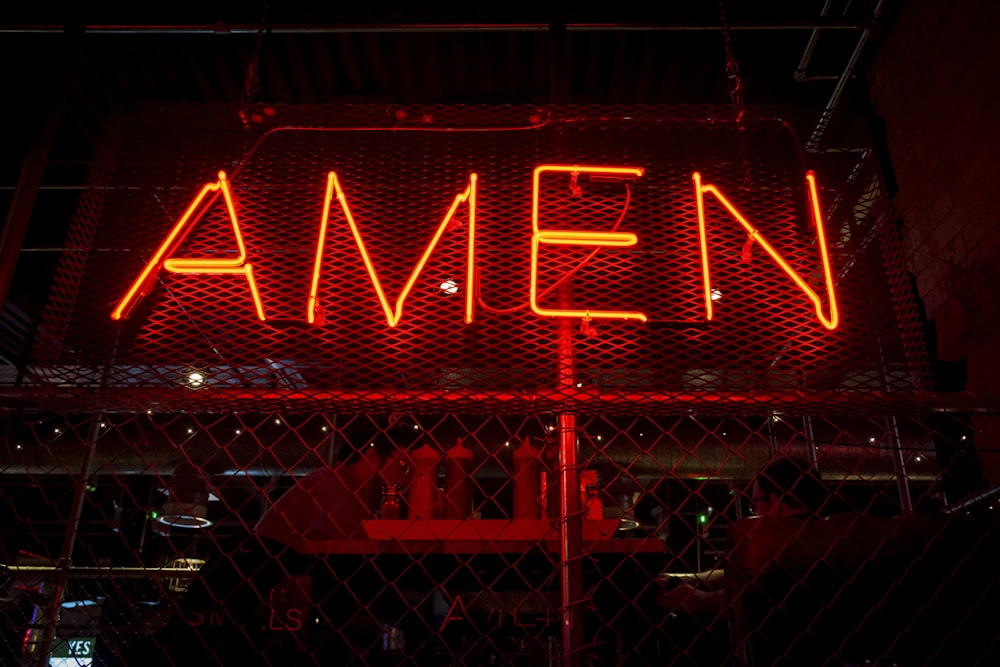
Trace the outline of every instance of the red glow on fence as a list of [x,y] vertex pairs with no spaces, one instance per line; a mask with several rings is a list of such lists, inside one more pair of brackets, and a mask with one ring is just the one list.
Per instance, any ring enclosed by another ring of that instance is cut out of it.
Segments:
[[706,313],[706,319],[713,320],[713,309],[711,279],[709,265],[703,193],[710,193],[720,202],[748,233],[750,237],[762,247],[806,295],[813,304],[818,319],[829,331],[838,327],[839,316],[824,228],[821,216],[814,173],[810,170],[806,175],[810,209],[816,229],[817,241],[820,251],[830,312],[829,317],[824,314],[822,302],[818,294],[780,255],[760,233],[714,185],[702,184],[701,173],[695,172],[692,177],[695,186]]
[[[258,318],[265,322],[266,317],[254,277],[252,263],[246,262],[247,254],[227,177],[224,171],[219,171],[218,182],[205,184],[133,283],[112,313],[112,319],[117,320],[127,316],[138,300],[149,292],[149,285],[155,278],[161,268],[173,273],[188,274],[227,275],[242,274],[247,280]],[[222,192],[239,254],[233,258],[165,258],[177,248],[191,230],[200,220],[208,206],[201,205],[210,192]]]
[[470,324],[473,316],[474,284],[471,278],[474,270],[474,244],[475,196],[478,177],[476,173],[470,173],[469,184],[465,191],[456,196],[396,300],[395,309],[391,308],[379,278],[335,172],[331,171],[328,176],[319,236],[313,270],[313,276],[308,300],[307,319],[310,324],[315,323],[318,300],[317,296],[323,251],[329,220],[330,206],[334,192],[349,226],[389,326],[394,328],[401,321],[405,301],[438,242],[448,227],[459,206],[464,203],[469,202],[469,232],[467,262],[467,278],[465,322]]
[[633,319],[645,322],[647,318],[644,313],[635,311],[609,311],[586,309],[558,309],[544,308],[538,305],[538,277],[539,249],[541,245],[608,247],[631,247],[637,243],[637,236],[631,233],[619,232],[595,232],[580,230],[540,230],[539,219],[540,177],[546,172],[568,173],[575,176],[582,173],[625,176],[637,178],[644,174],[643,168],[568,165],[540,165],[534,169],[532,195],[532,230],[530,272],[530,308],[538,315],[554,317],[567,317],[591,319]]

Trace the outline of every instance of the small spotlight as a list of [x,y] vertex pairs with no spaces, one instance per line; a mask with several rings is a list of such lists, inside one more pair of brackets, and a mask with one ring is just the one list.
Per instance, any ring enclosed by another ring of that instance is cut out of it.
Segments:
[[598,435],[595,438],[598,442],[602,441],[603,438],[602,435]]
[[240,435],[242,432],[242,430],[240,429],[236,429],[235,432],[236,435]]
[[152,410],[147,410],[146,413],[148,415],[152,415]]
[[54,428],[54,433],[59,434],[61,431],[58,427],[56,428]]
[[874,437],[869,437],[868,442],[870,443],[874,443],[876,442],[876,438]]
[[201,373],[197,371],[192,371],[188,376],[188,384],[193,388],[199,387],[203,385],[205,381],[205,376]]
[[16,447],[17,450],[22,450],[23,448],[24,447],[20,444],[17,444]]
[[413,430],[418,430],[420,429],[419,425],[415,424],[413,426]]
[[322,426],[321,429],[322,432],[327,432],[328,430],[327,426]]
[[188,428],[187,431],[188,434],[193,434],[194,430],[193,428]]
[[107,426],[105,422],[101,422],[100,425],[101,428],[105,428]]
[[504,444],[505,447],[509,447],[510,446],[510,442],[508,441],[507,440]]
[[84,599],[82,600],[70,600],[62,602],[60,605],[63,609],[74,609],[97,606],[98,602],[91,599]]
[[714,288],[712,288],[710,297],[713,302],[721,300],[722,296],[721,290]]
[[277,418],[274,421],[275,424],[277,425],[281,425],[281,420]]
[[922,457],[920,455],[916,455],[915,457],[915,461],[919,462],[922,461]]
[[454,294],[458,292],[458,286],[456,282],[450,279],[444,281],[440,286],[441,291],[447,294]]

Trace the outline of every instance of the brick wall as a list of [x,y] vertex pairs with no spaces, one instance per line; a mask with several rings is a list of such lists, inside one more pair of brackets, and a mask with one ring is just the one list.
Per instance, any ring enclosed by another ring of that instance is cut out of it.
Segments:
[[[967,389],[987,405],[1000,408],[1000,122],[1000,3],[995,0],[912,0],[900,3],[869,70],[869,85],[875,110],[884,119],[889,150],[899,189],[893,203],[901,219],[909,262],[929,318],[937,329],[937,359],[944,361],[965,361],[968,365]],[[1000,449],[1000,418],[976,417],[976,445],[993,485],[1000,484],[1000,455],[993,450]]]

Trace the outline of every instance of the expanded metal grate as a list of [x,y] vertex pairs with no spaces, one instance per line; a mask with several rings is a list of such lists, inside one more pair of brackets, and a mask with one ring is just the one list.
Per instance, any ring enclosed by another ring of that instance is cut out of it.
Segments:
[[[150,403],[173,409],[384,409],[518,413],[568,408],[578,412],[669,413],[688,408],[719,412],[808,407],[813,412],[880,402],[916,405],[929,380],[919,327],[877,165],[868,153],[805,155],[787,124],[764,113],[737,129],[718,108],[382,107],[269,107],[258,131],[244,132],[230,107],[149,110],[121,122],[76,218],[73,243],[55,285],[31,375],[22,385],[36,403],[91,405],[99,388],[102,408],[143,409]],[[537,200],[536,230],[584,235],[575,246],[542,238],[532,259],[533,197]],[[635,235],[635,245],[600,247],[592,234]],[[695,172],[702,178],[705,238],[701,242]],[[580,165],[581,171],[544,171],[534,187],[533,170],[542,165]],[[810,207],[816,199],[826,236],[821,244]],[[817,197],[809,195],[808,170],[816,172]],[[232,214],[225,203],[220,170],[231,193]],[[823,246],[829,249],[830,281],[824,276]],[[431,242],[454,202],[447,228]],[[830,331],[828,325],[836,305],[840,324]],[[722,197],[746,219],[742,225]]]

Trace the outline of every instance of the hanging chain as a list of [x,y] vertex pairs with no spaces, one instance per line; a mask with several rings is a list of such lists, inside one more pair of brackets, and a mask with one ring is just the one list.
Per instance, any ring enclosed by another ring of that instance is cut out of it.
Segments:
[[262,12],[261,23],[255,35],[255,45],[247,64],[244,81],[244,88],[241,94],[241,100],[240,117],[246,130],[250,128],[250,119],[247,112],[247,106],[260,90],[259,67],[264,47],[264,38],[271,30],[268,1],[264,0]]
[[720,0],[719,5],[720,17],[726,60],[725,67],[728,89],[734,111],[734,119],[736,123],[744,187],[750,187],[750,170],[749,159],[745,136],[745,107],[743,93],[743,84],[739,69],[739,64],[735,56],[731,38],[731,32],[724,3]]

